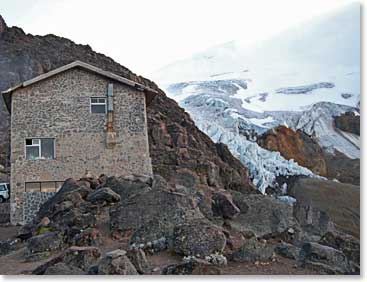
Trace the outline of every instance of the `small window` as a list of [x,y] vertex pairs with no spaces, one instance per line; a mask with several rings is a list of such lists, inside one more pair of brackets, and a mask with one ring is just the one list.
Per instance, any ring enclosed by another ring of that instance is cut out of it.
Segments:
[[26,192],[40,192],[40,184],[42,183],[38,182],[27,182],[29,183],[25,183],[25,186]]
[[4,185],[0,185],[0,191],[7,191],[6,186]]
[[106,98],[100,97],[94,97],[90,99],[90,105],[91,113],[106,113]]
[[26,139],[26,158],[27,160],[48,159],[54,159],[55,157],[55,139],[49,138],[43,138],[41,139]]

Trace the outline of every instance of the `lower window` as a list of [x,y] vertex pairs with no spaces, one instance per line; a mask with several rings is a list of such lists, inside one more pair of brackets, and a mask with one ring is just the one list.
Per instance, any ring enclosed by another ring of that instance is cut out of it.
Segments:
[[43,182],[26,182],[25,185],[25,191],[28,192],[57,192],[61,187],[63,183],[62,181],[45,181]]

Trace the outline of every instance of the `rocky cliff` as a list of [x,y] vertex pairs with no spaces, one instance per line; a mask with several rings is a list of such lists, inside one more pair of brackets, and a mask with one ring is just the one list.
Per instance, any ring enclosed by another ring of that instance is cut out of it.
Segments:
[[[89,45],[79,45],[67,39],[53,35],[39,36],[34,36],[30,34],[25,34],[23,30],[17,27],[8,27],[0,15],[0,90],[2,91],[18,83],[77,60],[83,61],[159,90],[159,94],[148,109],[148,118],[150,149],[154,172],[162,175],[171,182],[190,181],[195,184],[202,184],[212,186],[222,186],[226,188],[247,189],[253,190],[249,183],[247,169],[222,145],[216,145],[203,133],[195,126],[189,115],[180,108],[177,103],[170,99],[151,81],[135,74],[112,59],[102,54],[94,52]],[[0,161],[4,166],[9,150],[9,116],[4,106],[2,98],[0,101]]]

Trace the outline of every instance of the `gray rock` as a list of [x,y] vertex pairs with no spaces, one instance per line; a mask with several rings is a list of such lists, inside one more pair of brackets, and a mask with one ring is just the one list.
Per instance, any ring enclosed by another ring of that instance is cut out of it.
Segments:
[[5,241],[0,241],[0,256],[6,255],[15,250],[16,250],[17,242],[18,241],[12,240],[3,240]]
[[47,233],[35,236],[29,239],[27,243],[27,249],[30,254],[56,250],[60,248],[62,244],[62,242],[60,236],[58,232],[49,232]]
[[116,193],[111,189],[107,187],[103,187],[105,188],[101,188],[94,191],[87,196],[87,201],[88,201],[95,204],[111,203],[115,203],[119,201],[120,201],[121,198],[119,194]]
[[276,246],[275,250],[276,254],[277,254],[290,259],[297,260],[299,257],[300,248],[297,247],[291,244],[284,242],[282,242]]
[[255,237],[251,238],[242,246],[240,250],[230,255],[229,259],[233,261],[240,262],[248,262],[263,261],[267,261],[272,259],[274,255],[275,246],[266,242],[261,242],[256,239]]
[[190,259],[185,261],[181,263],[169,265],[163,268],[162,273],[164,275],[220,275],[221,271],[219,267],[212,264],[203,259],[193,258]]
[[84,271],[79,268],[72,266],[67,265],[64,263],[60,262],[47,268],[45,272],[44,271],[44,275],[84,275],[85,273]]
[[113,237],[118,238],[131,238],[130,243],[138,245],[154,241],[164,237],[168,240],[172,240],[174,227],[189,222],[195,219],[202,219],[204,217],[198,208],[193,198],[186,195],[166,190],[162,187],[155,186],[153,189],[135,195],[129,198],[127,202],[120,202],[115,207],[111,207],[110,212],[110,227]]
[[327,232],[327,233],[323,235],[319,242],[320,244],[332,247],[343,252],[349,260],[353,262],[359,266],[360,264],[360,241],[356,238],[350,235],[338,232]]
[[137,275],[138,273],[134,266],[126,255],[126,251],[120,250],[116,250],[114,251],[109,253],[99,262],[96,270],[98,275]]
[[110,187],[115,193],[119,194],[122,200],[126,199],[133,195],[149,190],[152,186],[152,178],[147,176],[137,176],[131,175],[129,176],[125,176],[117,177],[113,176],[106,179],[104,186]]
[[144,251],[140,249],[131,249],[127,251],[127,256],[136,269],[139,274],[143,274],[148,272],[150,267],[145,255]]
[[236,206],[241,210],[241,213],[235,218],[228,222],[232,228],[241,232],[252,232],[258,237],[270,237],[278,235],[284,232],[290,228],[296,225],[293,215],[293,208],[289,205],[269,196],[259,195],[245,195],[238,192],[232,191],[233,201]]
[[221,229],[207,221],[203,220],[198,220],[184,225],[176,226],[174,234],[173,249],[177,254],[204,257],[217,252],[222,253],[226,244],[226,238]]
[[322,245],[317,243],[305,243],[302,247],[300,253],[300,260],[302,266],[319,272],[323,274],[350,274],[354,272],[354,270],[343,253],[331,247]]

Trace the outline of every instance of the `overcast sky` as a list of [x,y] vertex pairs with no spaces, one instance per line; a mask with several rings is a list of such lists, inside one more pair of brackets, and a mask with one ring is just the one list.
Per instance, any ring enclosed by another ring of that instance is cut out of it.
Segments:
[[194,53],[215,45],[230,41],[239,39],[248,44],[270,37],[281,31],[318,15],[329,12],[356,0],[204,0],[61,0],[1,0],[0,12],[9,26],[20,26],[28,33],[43,35],[50,33],[68,38],[77,43],[88,44],[96,51],[111,57],[115,60],[137,73],[149,77],[153,71],[165,65],[190,56]]

